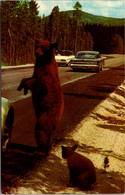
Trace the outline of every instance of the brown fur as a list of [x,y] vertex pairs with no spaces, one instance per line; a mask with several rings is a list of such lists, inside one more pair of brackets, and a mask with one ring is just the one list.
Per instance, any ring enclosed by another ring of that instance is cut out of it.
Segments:
[[77,148],[77,145],[72,146],[74,147],[66,147],[62,146],[62,157],[65,159],[67,159],[67,162],[70,173],[70,182],[68,186],[79,186],[80,188],[88,190],[91,189],[91,184],[93,184],[96,180],[96,175],[95,168],[93,164],[90,160],[83,156],[73,151]]
[[63,94],[62,89],[60,83],[58,72],[58,66],[55,60],[55,49],[57,45],[58,44],[52,43],[48,41],[41,41],[37,39],[35,41],[35,48],[36,62],[35,64],[33,76],[30,78],[23,78],[18,88],[18,90],[22,90],[23,87],[24,89],[24,94],[27,94],[29,88],[32,94],[32,98],[36,116],[37,117],[37,121],[35,129],[35,135],[38,146],[39,151],[40,151],[47,154],[51,145],[51,136],[53,132],[57,127],[61,119],[62,114],[63,110]]

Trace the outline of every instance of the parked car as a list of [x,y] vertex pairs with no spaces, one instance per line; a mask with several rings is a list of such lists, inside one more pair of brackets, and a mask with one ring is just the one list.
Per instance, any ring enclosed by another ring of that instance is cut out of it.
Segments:
[[74,70],[79,69],[94,69],[98,72],[102,71],[102,69],[104,65],[104,58],[102,58],[99,52],[95,51],[79,51],[78,53],[77,51],[75,58],[71,59],[68,65]]
[[68,50],[62,50],[58,52],[57,53],[55,57],[56,61],[58,64],[59,65],[68,66],[68,64],[71,59],[75,57],[74,55],[73,57],[72,51]]
[[12,102],[7,99],[2,97],[1,100],[1,148],[4,153],[7,149],[9,145],[11,137],[12,129],[14,121],[14,109],[12,103]]

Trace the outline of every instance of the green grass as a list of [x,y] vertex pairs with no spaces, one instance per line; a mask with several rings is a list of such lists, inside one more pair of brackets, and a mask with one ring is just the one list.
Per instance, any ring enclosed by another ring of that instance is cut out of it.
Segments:
[[6,63],[2,61],[1,62],[1,67],[8,66],[8,63]]

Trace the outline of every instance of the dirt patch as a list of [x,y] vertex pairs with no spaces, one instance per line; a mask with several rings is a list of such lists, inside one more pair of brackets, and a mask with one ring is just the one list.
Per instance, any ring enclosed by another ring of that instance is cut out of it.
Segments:
[[[107,99],[103,101],[94,109],[90,115],[82,120],[79,125],[62,140],[56,144],[48,157],[39,161],[33,170],[30,171],[10,188],[8,187],[3,193],[16,194],[80,194],[91,194],[124,193],[124,189],[125,173],[124,171],[125,157],[125,103],[124,95],[125,88],[125,83],[121,83],[123,84],[117,88],[115,92],[111,93]],[[78,144],[77,152],[83,155],[92,160],[96,168],[97,178],[97,182],[93,186],[92,191],[82,191],[78,188],[71,188],[66,186],[69,180],[69,171],[67,167],[66,161],[62,159],[61,152],[61,145],[71,146],[74,144]],[[104,164],[104,160],[107,156],[109,160],[109,166],[105,171]]]

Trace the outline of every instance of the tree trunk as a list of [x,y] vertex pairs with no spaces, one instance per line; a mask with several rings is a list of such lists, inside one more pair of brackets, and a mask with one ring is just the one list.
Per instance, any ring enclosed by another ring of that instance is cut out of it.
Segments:
[[76,26],[76,28],[75,41],[75,55],[77,51],[77,39],[78,35],[76,34],[78,34],[78,30]]

